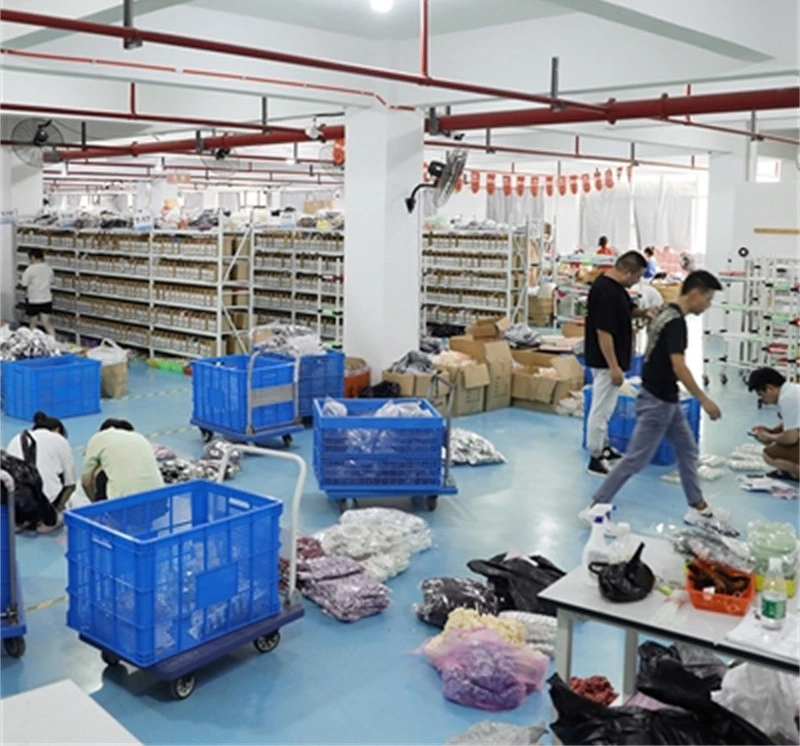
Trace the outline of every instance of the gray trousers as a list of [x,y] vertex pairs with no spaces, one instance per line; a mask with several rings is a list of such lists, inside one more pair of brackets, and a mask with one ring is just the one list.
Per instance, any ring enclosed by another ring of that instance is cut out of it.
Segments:
[[664,401],[642,389],[636,401],[636,423],[630,442],[624,456],[611,471],[593,498],[593,502],[609,503],[627,481],[650,463],[663,437],[667,437],[676,452],[681,482],[688,504],[694,506],[704,501],[697,470],[698,447],[680,404]]

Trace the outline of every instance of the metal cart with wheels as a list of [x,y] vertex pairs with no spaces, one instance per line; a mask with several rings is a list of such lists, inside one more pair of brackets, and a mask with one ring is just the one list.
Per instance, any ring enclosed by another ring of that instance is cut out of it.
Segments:
[[[350,506],[356,507],[359,499],[375,499],[407,496],[424,499],[428,510],[436,510],[439,495],[457,495],[457,488],[450,472],[451,459],[450,436],[454,389],[448,381],[437,376],[432,379],[429,397],[440,384],[448,387],[447,415],[445,420],[426,399],[350,399],[342,402],[348,409],[348,416],[327,416],[323,414],[321,400],[315,401],[314,431],[314,465],[320,488],[343,512]],[[374,417],[379,408],[390,401],[399,402],[417,402],[430,413],[428,418]]]
[[[92,615],[88,630],[79,618],[82,600],[73,585],[79,583],[80,551],[85,538],[76,537],[83,512],[86,518],[96,515],[96,506],[82,508],[68,515],[70,575],[68,625],[79,630],[81,640],[99,649],[103,662],[110,666],[128,662],[168,683],[170,692],[175,699],[186,699],[195,690],[197,670],[249,642],[260,653],[272,652],[279,644],[281,627],[304,616],[302,600],[296,586],[297,572],[296,546],[300,503],[307,471],[305,460],[294,454],[268,450],[257,446],[243,445],[241,451],[292,461],[298,465],[298,475],[292,500],[288,547],[289,573],[287,590],[278,592],[276,609],[265,616],[232,625],[231,629],[146,664],[138,657],[123,650],[133,640],[124,637],[124,619],[117,625],[93,627],[94,620],[102,616],[102,599],[95,599],[99,614]],[[193,511],[206,504],[221,510],[219,524],[226,538],[217,547],[226,549],[229,557],[237,557],[234,537],[249,537],[247,546],[241,548],[238,560],[197,571],[179,573],[172,578],[177,593],[167,597],[176,599],[175,613],[185,614],[187,582],[192,584],[192,615],[200,614],[202,628],[209,629],[211,610],[224,609],[223,617],[232,619],[241,590],[263,575],[267,588],[278,588],[279,509],[264,522],[248,520],[248,512],[258,512],[265,502],[276,501],[225,488],[226,493],[204,495],[198,500],[192,495]],[[112,501],[117,504],[130,503],[124,507],[126,520],[143,521],[143,536],[167,531],[151,521],[159,512],[156,501],[141,498],[175,489],[167,489]],[[157,547],[153,540],[145,541],[162,563],[177,546],[177,557],[185,557],[184,541],[190,530],[175,523],[176,511],[172,507],[161,522],[178,533]],[[159,652],[159,604],[162,608],[169,603],[157,598],[144,615],[152,625],[155,610],[154,636],[148,638],[147,631],[138,627],[135,644],[145,637],[149,646],[145,653]],[[207,564],[214,555],[214,548],[207,535],[213,531],[214,522],[206,522],[198,527],[204,534],[203,555]],[[114,525],[115,516],[97,515],[107,532],[107,525]],[[251,594],[239,609],[256,605],[256,594]],[[219,481],[226,472],[230,453],[223,457]],[[276,549],[261,556],[251,554],[265,547]],[[124,598],[114,597],[115,610],[124,604]],[[105,539],[98,535],[92,546],[102,546]],[[135,600],[148,596],[137,591]],[[180,639],[185,640],[185,629],[180,629]],[[115,566],[125,561],[117,555]],[[228,497],[224,506],[219,503]]]
[[255,336],[261,327],[255,327],[250,334],[250,355],[234,355],[199,360],[192,363],[193,414],[191,423],[199,428],[204,442],[209,442],[216,433],[232,441],[262,445],[280,438],[285,446],[292,444],[292,434],[303,429],[299,419],[298,406],[298,364],[286,358],[280,358],[255,348]]
[[3,485],[3,493],[5,500],[0,508],[0,596],[2,596],[0,606],[0,634],[5,652],[13,658],[19,658],[24,654],[26,647],[24,636],[27,632],[16,555],[15,528],[14,481],[6,471],[0,471],[0,479]]

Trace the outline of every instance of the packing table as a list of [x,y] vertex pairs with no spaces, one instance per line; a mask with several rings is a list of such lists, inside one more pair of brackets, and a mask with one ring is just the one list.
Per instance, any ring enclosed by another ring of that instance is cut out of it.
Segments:
[[[557,636],[555,654],[556,671],[568,683],[571,674],[572,658],[573,625],[578,618],[583,617],[625,629],[623,684],[623,702],[634,693],[638,658],[639,634],[697,645],[719,654],[733,657],[794,674],[800,673],[800,662],[796,654],[793,658],[726,639],[726,635],[740,624],[743,617],[695,609],[687,602],[668,626],[651,620],[667,598],[656,589],[642,601],[628,603],[613,603],[602,597],[597,587],[587,585],[582,567],[578,567],[539,594],[540,598],[554,604],[557,609]],[[632,536],[632,544],[646,543],[642,558],[658,577],[663,576],[671,579],[678,573],[683,573],[683,558],[676,554],[666,540],[642,536]],[[789,600],[787,612],[797,613],[797,597]]]

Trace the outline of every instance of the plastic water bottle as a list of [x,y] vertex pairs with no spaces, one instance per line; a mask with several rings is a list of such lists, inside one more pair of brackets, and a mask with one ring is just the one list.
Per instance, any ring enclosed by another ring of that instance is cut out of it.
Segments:
[[592,517],[593,521],[590,536],[583,550],[582,557],[582,564],[585,580],[588,585],[596,586],[596,577],[589,569],[590,564],[594,562],[609,562],[609,548],[605,538],[605,521],[607,513],[607,506],[597,505],[592,511]]
[[773,556],[769,561],[769,566],[764,581],[761,597],[761,622],[764,629],[777,630],[782,628],[786,616],[787,596],[786,582],[783,575],[781,559]]

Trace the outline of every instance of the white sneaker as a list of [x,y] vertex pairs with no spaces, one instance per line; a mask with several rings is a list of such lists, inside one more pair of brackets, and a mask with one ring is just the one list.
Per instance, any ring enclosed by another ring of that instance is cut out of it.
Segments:
[[[591,511],[595,504],[590,504],[578,513],[578,519],[587,526],[591,527],[593,519],[592,518]],[[611,513],[616,507],[609,503],[608,506],[608,515],[610,516]]]
[[705,510],[701,511],[691,506],[684,517],[684,522],[690,525],[705,526],[712,522],[719,522],[724,523],[728,522],[731,516],[730,511],[720,508],[715,508],[709,505]]

